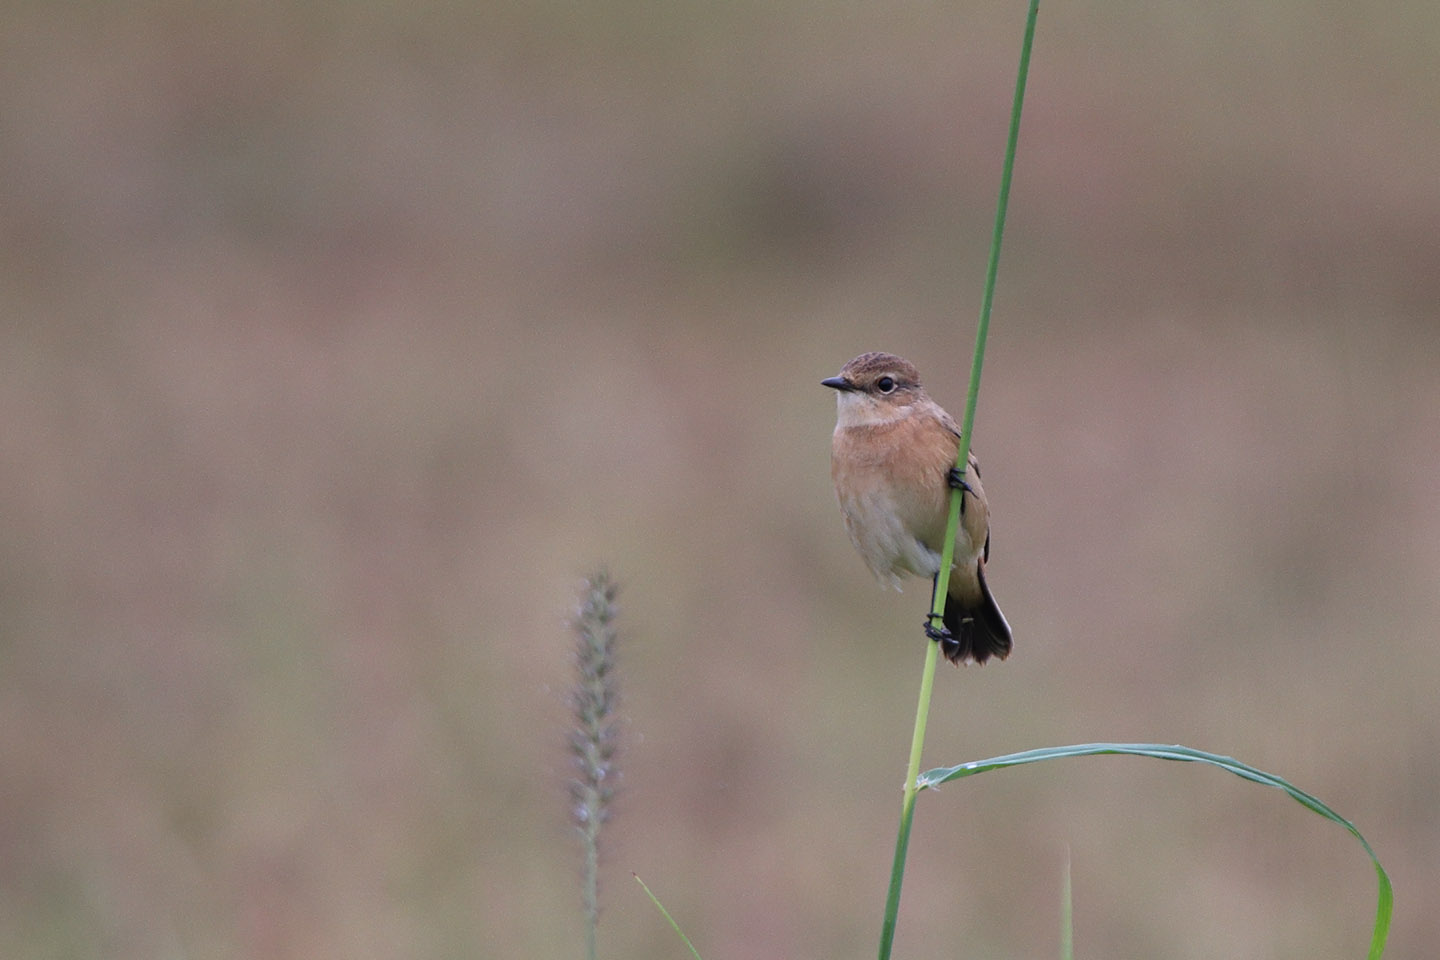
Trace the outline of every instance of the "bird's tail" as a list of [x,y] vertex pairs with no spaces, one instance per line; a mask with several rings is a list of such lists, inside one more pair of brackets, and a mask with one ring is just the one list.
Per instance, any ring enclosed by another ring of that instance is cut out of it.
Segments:
[[951,636],[942,643],[941,651],[946,658],[957,665],[970,661],[980,664],[985,663],[992,655],[1003,660],[1009,655],[1012,645],[1011,629],[991,593],[985,579],[983,562],[977,568],[980,597],[968,600],[951,593],[947,598],[944,622]]

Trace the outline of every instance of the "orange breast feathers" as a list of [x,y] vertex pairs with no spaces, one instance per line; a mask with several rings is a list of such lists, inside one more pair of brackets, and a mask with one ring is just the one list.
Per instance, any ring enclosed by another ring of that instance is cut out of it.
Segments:
[[[959,439],[945,422],[934,416],[914,415],[886,423],[836,428],[832,445],[832,477],[851,539],[867,564],[882,580],[895,581],[901,572],[928,577],[937,572],[950,500],[947,472],[953,466]],[[955,565],[962,569],[973,564],[984,544],[989,523],[973,455],[965,479],[978,496],[965,496],[965,510],[957,536]]]

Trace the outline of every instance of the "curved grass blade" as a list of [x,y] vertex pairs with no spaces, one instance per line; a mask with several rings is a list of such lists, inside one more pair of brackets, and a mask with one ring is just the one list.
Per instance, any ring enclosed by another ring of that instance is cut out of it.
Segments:
[[1282,790],[1303,806],[1343,827],[1356,838],[1372,861],[1378,880],[1378,892],[1376,916],[1368,960],[1379,960],[1383,955],[1393,908],[1393,890],[1390,879],[1368,842],[1354,825],[1317,798],[1301,790],[1279,777],[1228,757],[1177,745],[1133,743],[1091,743],[1030,750],[946,768],[935,768],[920,775],[917,784],[922,789],[987,771],[1066,757],[1102,755],[1131,755],[1185,762],[1200,762],[1218,767],[1250,781]]

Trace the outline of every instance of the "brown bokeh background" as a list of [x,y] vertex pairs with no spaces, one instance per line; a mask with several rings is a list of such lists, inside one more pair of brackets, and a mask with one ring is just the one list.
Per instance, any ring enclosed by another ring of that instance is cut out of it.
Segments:
[[[623,582],[625,771],[606,854],[602,957],[678,957],[684,950],[627,874],[649,882],[710,960],[874,955],[922,654],[923,584],[897,596],[874,584],[846,542],[826,475],[834,398],[817,383],[867,348],[907,354],[957,416],[963,401],[1024,4],[135,2],[17,3],[5,7],[0,66],[0,954],[7,957],[406,958],[579,956],[579,853],[566,821],[568,618],[583,574],[603,563]],[[939,674],[925,765],[1094,739],[1176,742],[1240,757],[1320,795],[1368,835],[1398,886],[1391,957],[1428,956],[1440,933],[1440,173],[1440,7],[1421,3],[1053,4],[1042,10],[976,433],[995,520],[991,579],[1017,634],[1008,663]],[[1375,877],[1352,838],[1278,794],[1203,767],[1104,757],[991,774],[921,797],[896,955],[1054,957],[1066,850],[1073,863],[1076,947],[1086,957],[1360,957],[1368,941]]]

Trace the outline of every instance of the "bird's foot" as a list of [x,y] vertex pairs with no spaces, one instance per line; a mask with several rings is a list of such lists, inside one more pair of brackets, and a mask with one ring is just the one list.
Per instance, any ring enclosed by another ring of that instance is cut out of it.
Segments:
[[942,644],[953,643],[954,638],[951,632],[944,624],[942,618],[932,613],[925,619],[924,630],[927,637],[931,640]]
[[963,471],[952,465],[947,473],[947,483],[950,488],[962,491],[961,504],[961,512],[964,513],[965,503],[963,493],[969,493],[972,497],[977,495],[974,490],[965,479]]
[[957,489],[970,493],[972,496],[976,495],[974,490],[964,478],[964,473],[957,467],[952,465],[947,472],[947,483],[950,488]]

